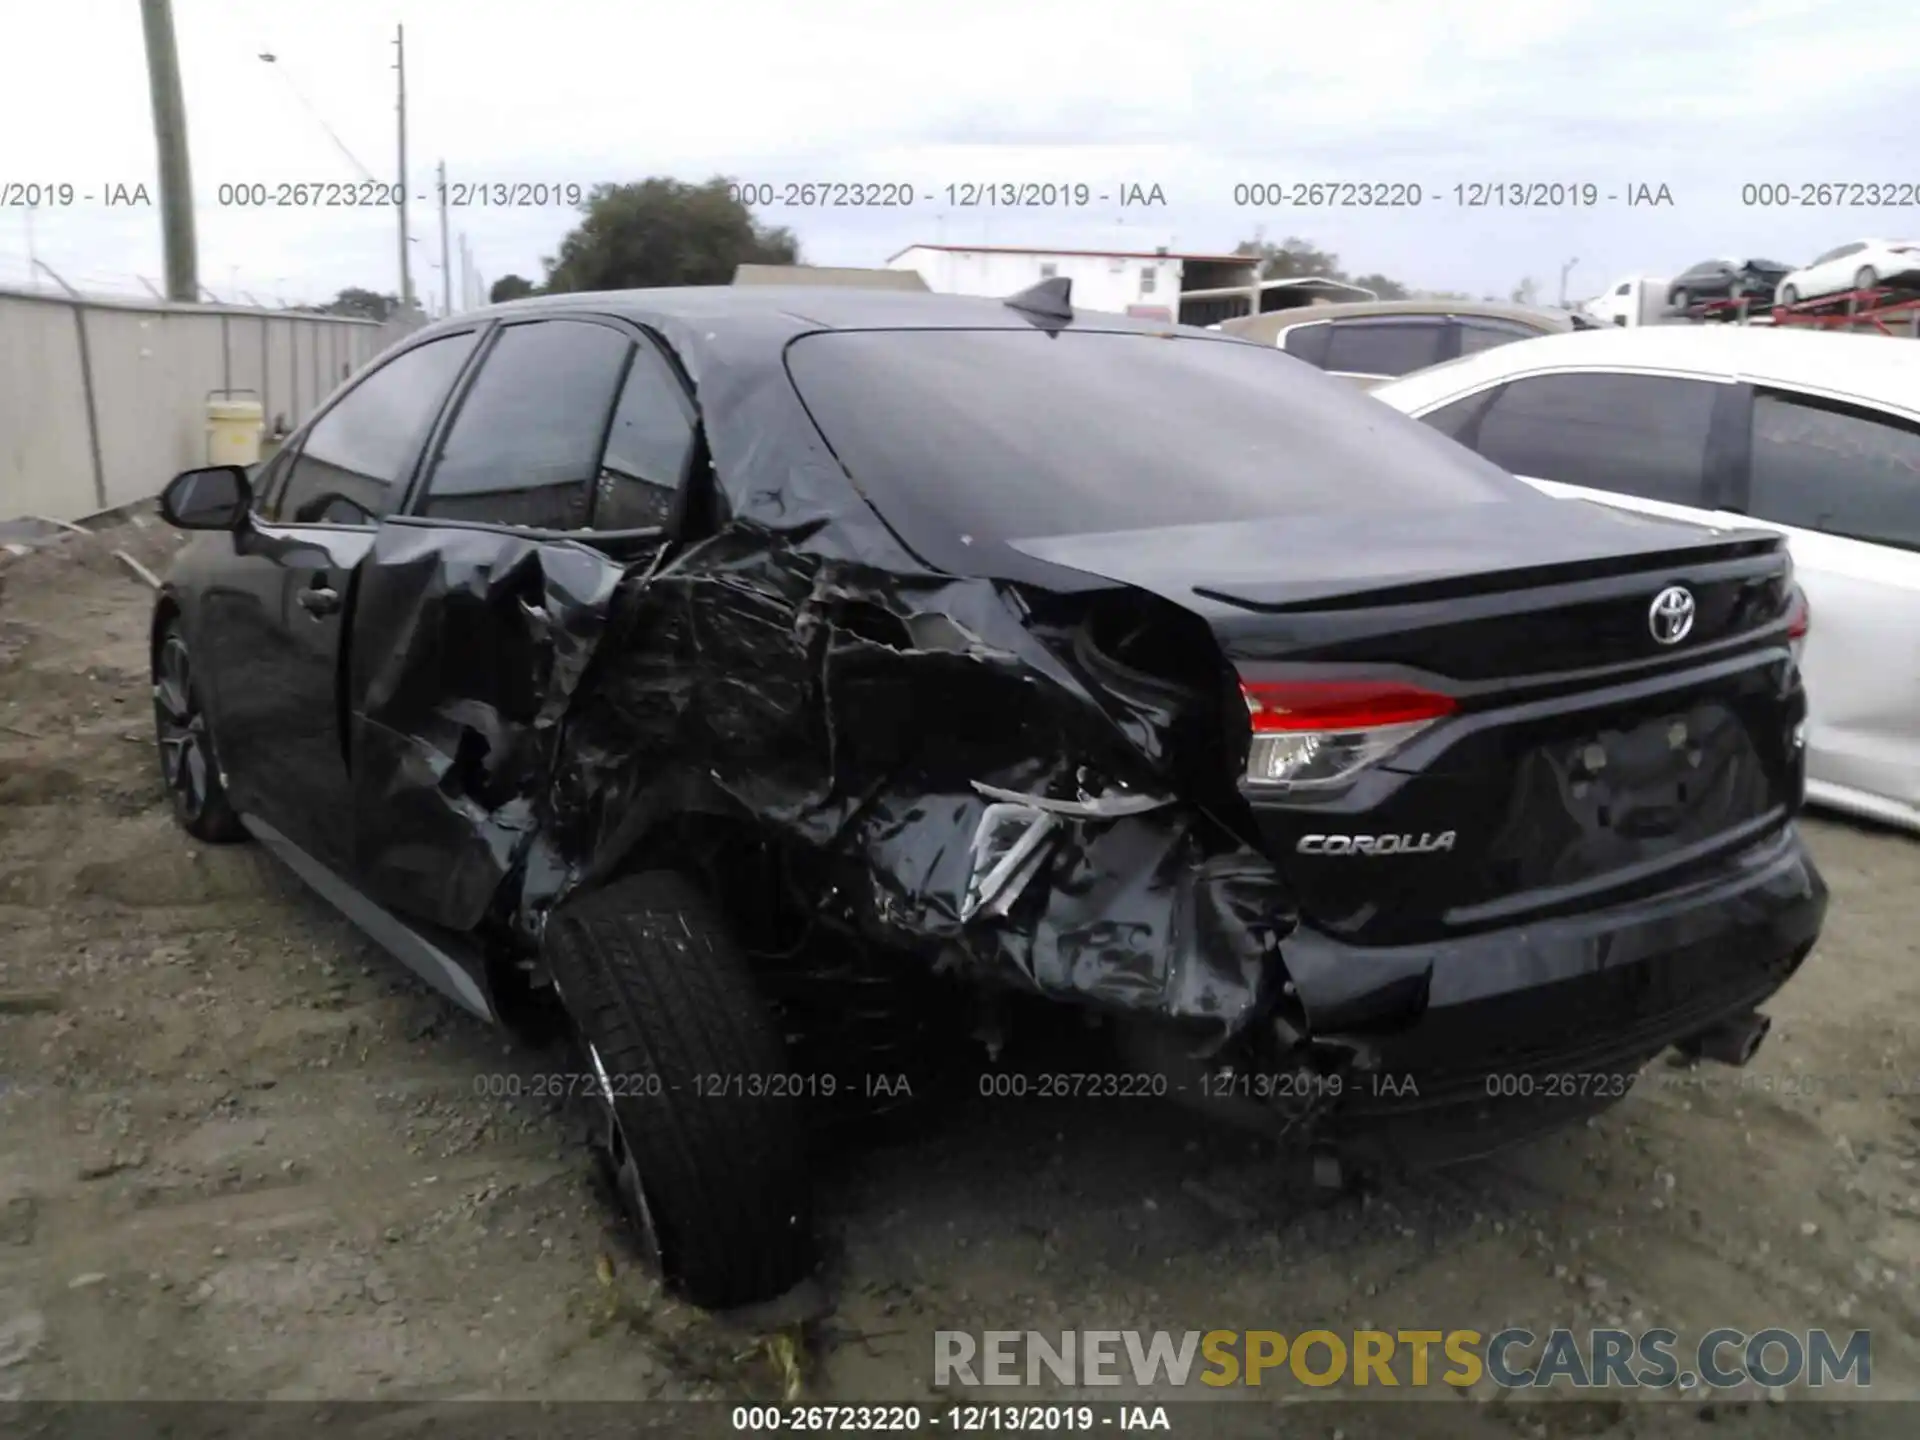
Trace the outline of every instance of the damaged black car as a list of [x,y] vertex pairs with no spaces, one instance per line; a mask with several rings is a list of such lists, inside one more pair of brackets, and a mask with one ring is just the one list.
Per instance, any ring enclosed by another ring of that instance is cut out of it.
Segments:
[[778,1296],[816,1266],[808,1125],[950,1019],[992,1064],[1007,1023],[1066,1004],[1098,1022],[1122,1074],[1320,1153],[1457,1159],[1607,1105],[1667,1046],[1741,1064],[1766,1033],[1760,1006],[1799,966],[1820,933],[1827,893],[1798,836],[1805,730],[1789,558],[1781,540],[1547,498],[1441,435],[1269,346],[1078,309],[1053,282],[1007,301],[895,292],[715,288],[534,297],[432,324],[356,374],[262,467],[187,471],[164,492],[165,518],[193,532],[156,604],[151,642],[160,761],[180,824],[201,841],[258,839],[422,978],[480,1017],[530,1029],[559,1017],[610,1180],[665,1278],[698,1304],[723,1308]]

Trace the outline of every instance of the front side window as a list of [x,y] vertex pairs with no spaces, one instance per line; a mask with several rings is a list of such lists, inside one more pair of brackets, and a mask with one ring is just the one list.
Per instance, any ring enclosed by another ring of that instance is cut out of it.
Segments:
[[1714,383],[1692,379],[1596,372],[1580,372],[1525,378],[1505,386],[1479,423],[1476,449],[1489,460],[1518,475],[1693,507],[1707,506],[1706,463],[1712,413],[1721,388]]
[[1440,362],[1447,321],[1436,319],[1337,322],[1332,326],[1324,368],[1332,372],[1397,377]]
[[1842,409],[1825,407],[1782,395],[1757,394],[1753,410],[1749,510],[1757,518],[1799,528],[1920,551],[1920,432],[1893,422]]
[[429,476],[420,514],[433,518],[560,530],[586,527],[598,460],[615,398],[633,342],[617,329],[584,321],[554,320],[511,326],[502,332],[463,399]]
[[473,348],[477,335],[467,332],[414,346],[372,372],[317,420],[303,442],[285,484],[265,518],[288,524],[372,524],[391,511],[400,499],[421,444]]

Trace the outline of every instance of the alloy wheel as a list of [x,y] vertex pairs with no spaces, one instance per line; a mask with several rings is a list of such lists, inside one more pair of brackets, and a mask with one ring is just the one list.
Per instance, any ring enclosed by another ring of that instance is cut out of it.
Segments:
[[207,808],[214,763],[210,732],[193,690],[190,660],[185,642],[176,634],[168,637],[163,646],[153,689],[157,734],[163,776],[182,818],[190,823],[199,820]]
[[556,978],[552,983],[571,1036],[572,1050],[587,1064],[593,1083],[580,1091],[590,1108],[588,1143],[602,1174],[635,1229],[646,1267],[655,1274],[663,1274],[663,1258],[657,1230],[645,1193],[636,1151],[618,1109],[616,1084],[596,1045],[584,1034]]
[[662,1257],[657,1230],[646,1198],[637,1157],[617,1108],[615,1086],[597,1048],[589,1041],[583,1046],[595,1081],[593,1100],[598,1123],[591,1142],[604,1174],[637,1231],[647,1267],[657,1275],[662,1269]]

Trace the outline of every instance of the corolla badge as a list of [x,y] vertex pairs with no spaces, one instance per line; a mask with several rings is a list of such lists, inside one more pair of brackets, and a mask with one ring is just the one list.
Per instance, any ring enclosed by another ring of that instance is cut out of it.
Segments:
[[1689,634],[1694,623],[1696,612],[1696,605],[1693,595],[1683,586],[1670,586],[1660,592],[1651,603],[1648,615],[1649,629],[1655,641],[1663,645],[1677,644]]
[[1384,856],[1402,854],[1419,854],[1452,851],[1456,840],[1456,832],[1449,830],[1438,834],[1368,835],[1312,834],[1301,839],[1296,846],[1297,853],[1312,855]]

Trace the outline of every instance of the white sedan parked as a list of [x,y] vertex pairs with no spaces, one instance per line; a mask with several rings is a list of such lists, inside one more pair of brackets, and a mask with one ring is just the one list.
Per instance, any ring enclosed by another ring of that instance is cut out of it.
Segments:
[[1803,662],[1809,697],[1809,799],[1830,806],[1920,830],[1920,343],[1896,338],[1728,326],[1616,328],[1519,342],[1414,373],[1371,391],[1380,400],[1429,423],[1547,493],[1692,520],[1721,528],[1762,525],[1786,534],[1812,618]]
[[1778,304],[1789,305],[1805,299],[1860,290],[1872,290],[1892,283],[1920,286],[1920,241],[1870,239],[1854,241],[1828,251],[1784,278],[1775,294]]

